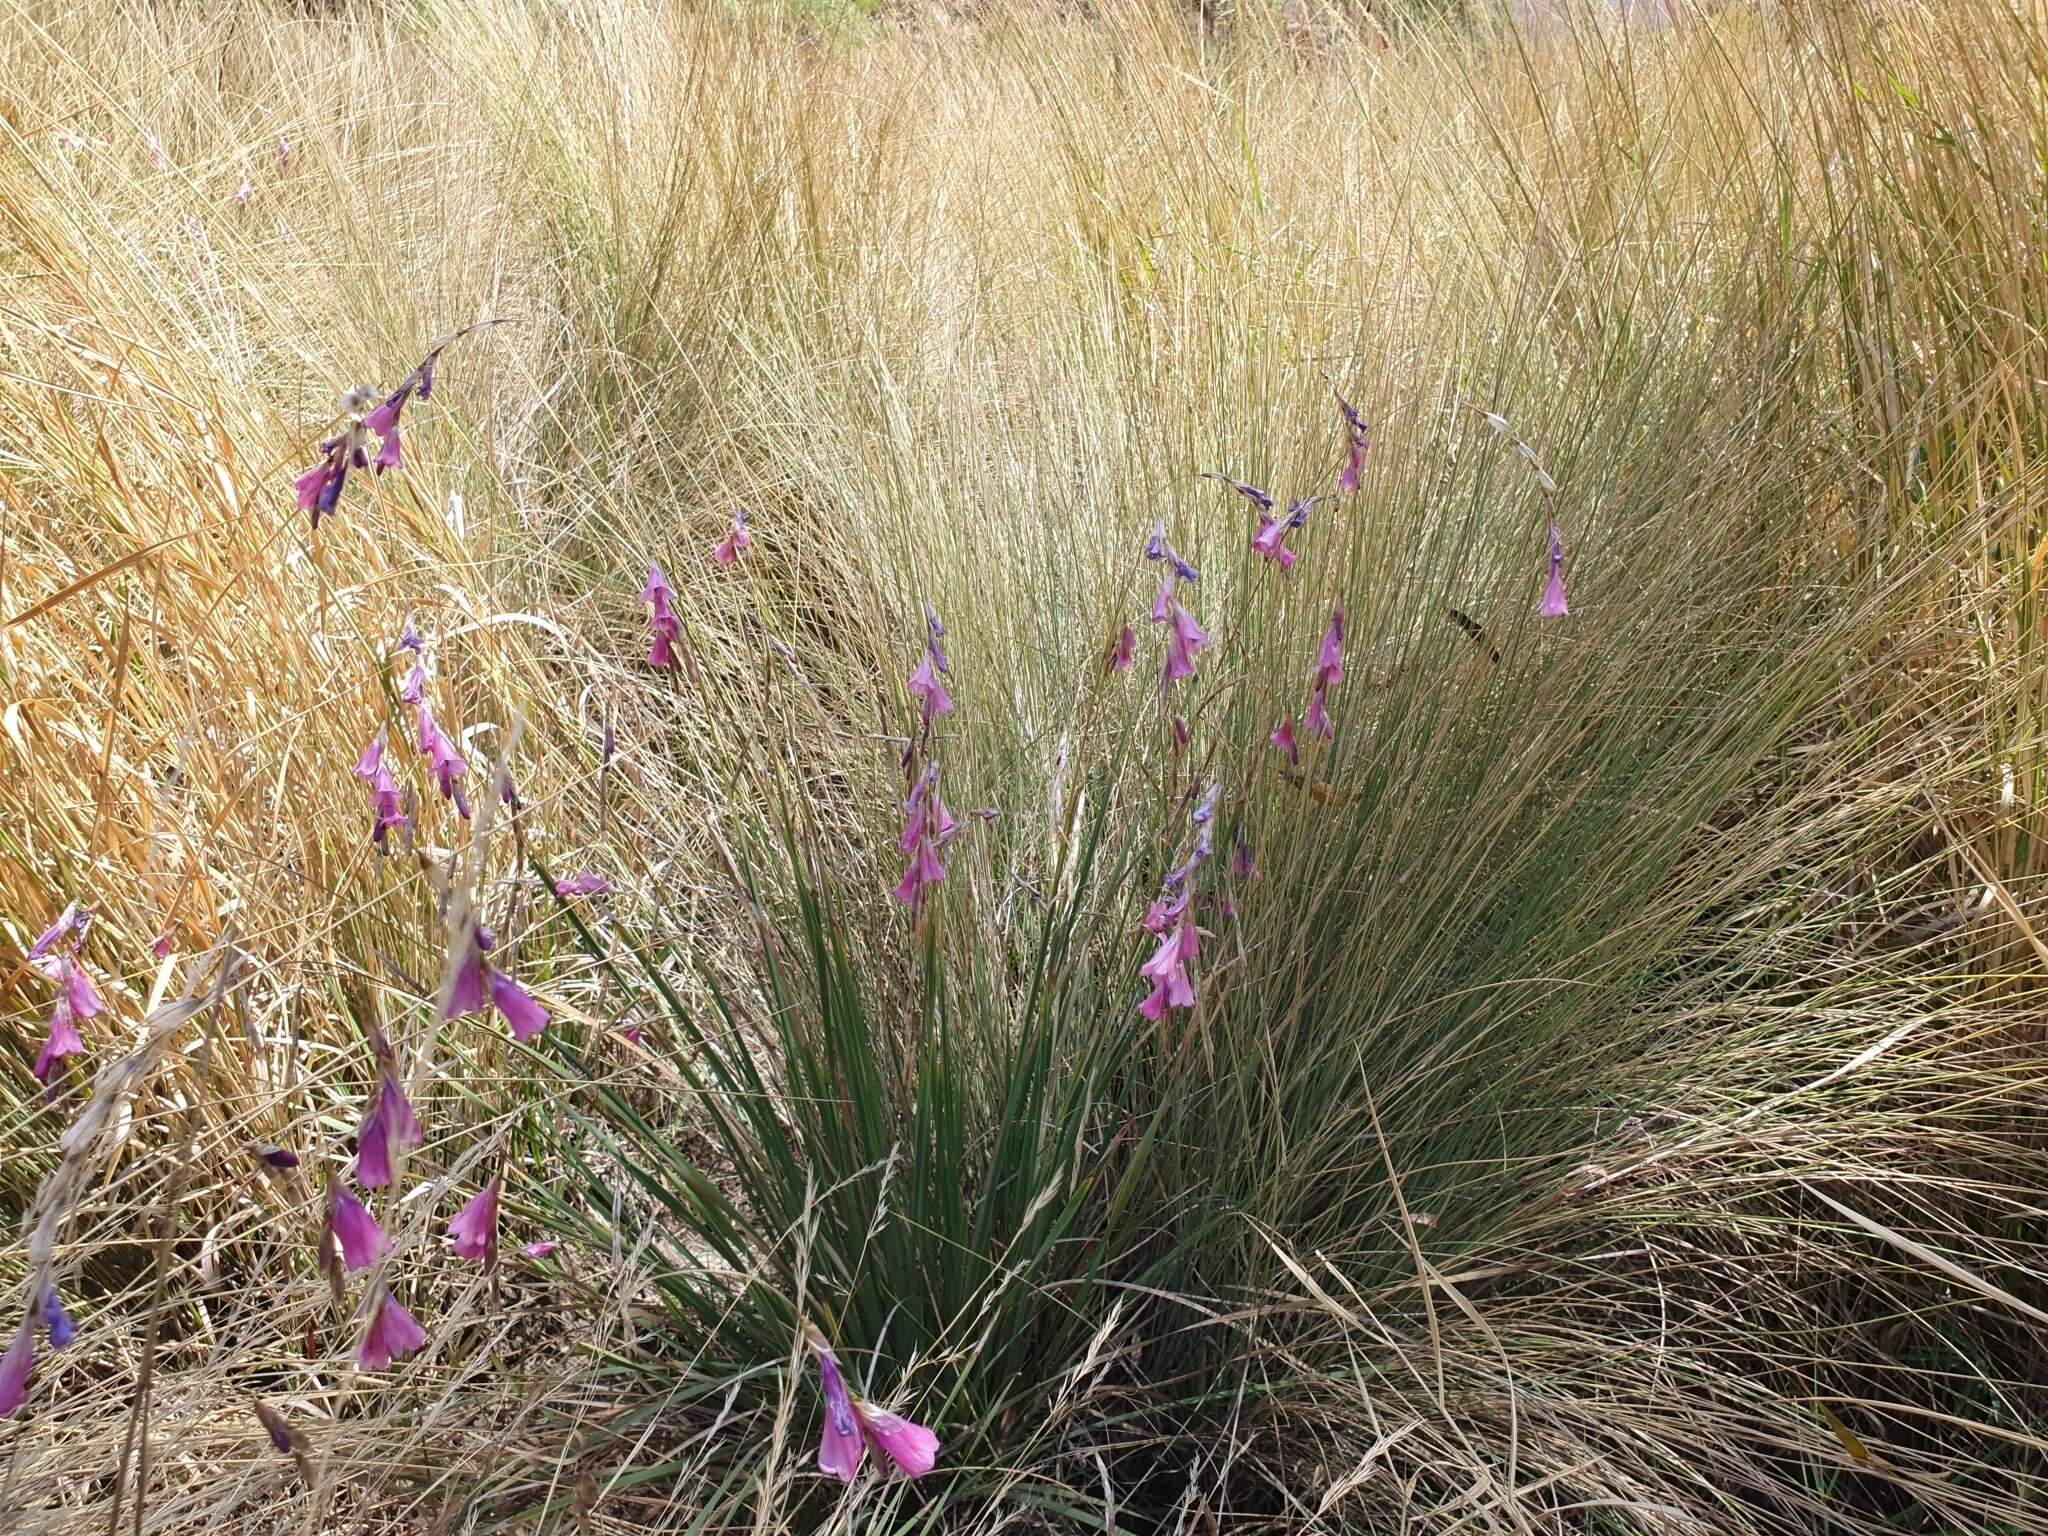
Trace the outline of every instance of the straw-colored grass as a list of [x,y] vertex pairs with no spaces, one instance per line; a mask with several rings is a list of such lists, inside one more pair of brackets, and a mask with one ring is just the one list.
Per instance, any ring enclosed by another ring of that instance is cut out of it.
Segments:
[[[804,11],[635,4],[12,4],[0,29],[0,993],[15,1056],[0,1134],[0,1190],[28,1218],[40,1188],[78,1197],[0,1269],[23,1292],[48,1259],[82,1327],[5,1434],[5,1508],[24,1530],[492,1530],[536,1512],[592,1531],[889,1524],[1458,1531],[2029,1531],[2048,1516],[2041,1049],[2048,260],[2048,19],[2035,4],[1723,6],[1664,31],[1580,15],[1529,37],[1497,19],[1334,7]],[[352,1369],[357,1326],[312,1265],[319,1199],[371,1083],[370,1028],[394,1039],[429,1130],[384,1218],[428,1346],[388,1377]],[[1208,782],[1251,833],[1263,875],[1209,926],[1201,1008],[1161,1031],[1131,1030],[1136,923]],[[819,1489],[795,1313],[833,1317],[845,1348],[949,1437],[939,1491]],[[399,707],[407,619],[428,636],[434,712],[468,748],[478,800],[502,758],[524,803],[479,837],[415,777],[417,837],[380,859],[355,755]],[[907,673],[928,597],[945,617],[958,709],[938,738],[949,800],[1002,813],[967,833],[927,925],[892,904]],[[315,535],[290,495],[350,384],[396,382],[431,339],[481,318],[407,414],[405,468],[352,481]],[[1131,678],[1103,674],[1105,645],[1152,600],[1138,548],[1156,518],[1202,570],[1203,677],[1162,705],[1152,642]],[[557,1022],[539,1047],[436,1019],[450,929],[473,900]],[[109,1001],[54,1094],[30,1076],[51,993],[21,951],[72,900],[96,910],[83,958]],[[1206,469],[1299,495],[1328,490],[1342,456],[1333,385],[1376,425],[1363,490],[1313,513],[1287,580],[1245,552],[1250,516]],[[1340,600],[1351,632],[1336,741],[1290,780],[1264,745]],[[442,1244],[447,1217],[507,1157],[507,1253],[548,1227],[564,1249],[483,1277]],[[1492,411],[1557,481],[1574,613],[1539,621],[1546,499]],[[688,663],[654,673],[636,592],[655,558],[680,590]],[[619,889],[571,923],[532,874],[602,870]],[[307,1437],[301,1462],[273,1453],[249,1407],[263,1397]],[[708,555],[740,504],[756,544],[729,570]],[[297,1148],[297,1175],[263,1173],[249,1143]],[[717,1077],[756,1052],[768,1096]]]

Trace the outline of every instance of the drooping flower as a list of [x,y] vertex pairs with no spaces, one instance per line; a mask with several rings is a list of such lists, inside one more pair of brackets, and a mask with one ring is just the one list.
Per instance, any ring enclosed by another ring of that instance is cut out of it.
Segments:
[[1333,617],[1321,644],[1316,667],[1316,679],[1327,684],[1335,684],[1343,679],[1342,647],[1344,636],[1344,624],[1342,608],[1333,609]]
[[359,1126],[356,1177],[367,1188],[380,1188],[393,1181],[392,1150],[420,1144],[424,1133],[398,1078],[395,1055],[382,1037],[373,1035],[372,1045],[378,1061],[378,1088]]
[[1288,569],[1300,559],[1298,552],[1288,547],[1283,541],[1291,526],[1288,520],[1267,515],[1262,517],[1258,528],[1251,539],[1251,546],[1254,551],[1268,560],[1278,564],[1282,570]]
[[354,1271],[369,1267],[390,1250],[392,1245],[380,1225],[362,1201],[337,1181],[329,1184],[329,1206],[328,1221],[340,1247],[346,1270]]
[[610,882],[600,874],[592,871],[583,871],[569,878],[555,880],[553,887],[556,896],[566,898],[610,893],[613,889]]
[[1154,984],[1152,990],[1138,1006],[1142,1015],[1158,1023],[1169,1009],[1193,1007],[1197,994],[1185,967],[1198,952],[1199,934],[1192,913],[1191,904],[1184,895],[1179,906],[1179,915],[1152,955],[1140,968],[1140,973]]
[[387,1368],[393,1359],[405,1356],[426,1343],[426,1333],[409,1312],[385,1291],[378,1296],[369,1326],[358,1349],[358,1363],[364,1370],[381,1370]]
[[650,622],[652,637],[649,658],[650,665],[664,669],[673,664],[681,634],[680,620],[674,609],[675,592],[666,581],[658,563],[650,563],[648,579],[640,595],[641,601],[651,605]]
[[715,561],[722,566],[732,566],[741,551],[750,546],[752,539],[747,529],[744,509],[736,508],[733,515],[731,530],[725,539],[717,545],[713,552]]
[[388,764],[379,762],[371,779],[373,817],[372,840],[375,846],[388,849],[388,836],[391,831],[406,826],[410,819],[404,808],[404,797],[391,772]]
[[80,925],[81,911],[77,903],[71,903],[55,922],[37,937],[26,952],[25,959],[31,962],[41,960]]
[[423,662],[415,660],[398,692],[398,699],[403,703],[418,706],[422,704],[427,675]]
[[455,782],[467,774],[469,764],[450,739],[438,726],[428,705],[421,701],[419,706],[417,741],[419,752],[428,759],[429,773],[443,797],[454,802],[459,812],[467,819],[469,815],[468,807]]
[[1292,715],[1283,718],[1278,727],[1269,734],[1269,741],[1273,746],[1287,754],[1290,763],[1298,765],[1300,760],[1300,750],[1294,734],[1294,724]]
[[449,1018],[457,1018],[483,1011],[488,1001],[511,1028],[516,1039],[523,1043],[542,1033],[551,1015],[506,973],[488,964],[483,957],[497,946],[494,934],[480,923],[474,928],[474,937],[457,968],[449,1004]]
[[90,1019],[103,1011],[103,1004],[91,977],[76,960],[76,946],[74,941],[73,953],[60,959],[60,967],[65,999],[75,1019]]
[[498,1245],[499,1203],[502,1181],[493,1179],[465,1204],[459,1213],[450,1221],[448,1229],[456,1254],[465,1259],[480,1261],[488,1267],[496,1264]]
[[934,652],[928,648],[906,683],[906,689],[914,697],[922,700],[923,716],[926,721],[952,712],[955,706],[949,693],[934,667]]
[[1170,621],[1174,605],[1174,581],[1170,575],[1163,577],[1150,612],[1150,618],[1153,623],[1166,623]]
[[880,1457],[886,1457],[901,1475],[915,1479],[928,1473],[935,1467],[939,1444],[938,1437],[928,1428],[855,1397],[852,1404],[864,1438]]
[[1339,490],[1348,494],[1358,490],[1365,452],[1370,444],[1370,429],[1357,410],[1339,393],[1333,389],[1333,394],[1346,423],[1347,441],[1347,461],[1338,481]]
[[250,1155],[269,1168],[277,1170],[291,1169],[300,1166],[301,1160],[295,1152],[279,1146],[264,1144],[252,1144],[249,1148]]
[[44,1290],[40,1308],[40,1317],[48,1332],[50,1342],[53,1348],[64,1348],[72,1342],[77,1332],[76,1324],[65,1311],[60,1297],[54,1287]]
[[346,421],[341,432],[319,444],[320,461],[301,473],[294,482],[298,507],[311,513],[312,527],[316,532],[322,517],[335,511],[350,468],[368,468],[367,445],[370,431],[363,413],[369,410],[376,394],[367,386],[356,386],[342,393],[338,407]]
[[818,1459],[821,1471],[847,1482],[854,1481],[866,1451],[866,1441],[835,1355],[823,1337],[815,1328],[810,1328],[807,1336],[818,1360],[821,1388],[826,1404],[825,1421]]
[[47,1083],[62,1057],[83,1052],[84,1048],[76,1027],[72,1009],[67,999],[61,995],[55,1003],[50,1020],[48,1035],[37,1057],[32,1070],[37,1080]]
[[1127,671],[1134,663],[1134,651],[1136,636],[1132,628],[1127,624],[1122,627],[1111,654],[1108,670],[1113,671]]
[[1275,509],[1275,499],[1266,491],[1223,473],[1210,471],[1202,472],[1205,477],[1216,479],[1234,490],[1253,503],[1262,513],[1269,514]]
[[927,644],[918,664],[906,683],[907,692],[922,702],[923,721],[927,727],[935,717],[953,712],[954,703],[941,678],[951,671],[941,643],[946,630],[928,600],[925,605]]
[[1174,751],[1178,753],[1186,748],[1190,739],[1189,725],[1184,715],[1176,712],[1171,715],[1170,728]]
[[1211,644],[1211,638],[1187,609],[1176,601],[1172,604],[1164,682],[1168,684],[1180,679],[1194,676],[1196,672],[1194,656]]
[[1156,523],[1146,542],[1142,556],[1148,561],[1163,561],[1167,563],[1178,580],[1192,583],[1199,579],[1199,570],[1183,558],[1166,538],[1163,520]]
[[511,1029],[516,1040],[523,1044],[543,1032],[549,1020],[549,1013],[507,974],[494,968],[487,968],[487,980],[492,1004]]
[[525,1244],[520,1250],[523,1256],[532,1259],[540,1259],[559,1248],[559,1242],[552,1240],[538,1240]]
[[1304,725],[1320,734],[1326,739],[1334,739],[1334,728],[1326,708],[1328,688],[1342,680],[1344,674],[1342,657],[1343,623],[1342,609],[1333,610],[1333,618],[1322,643],[1313,676],[1310,704],[1304,716]]
[[380,728],[363,750],[351,771],[356,776],[366,781],[373,781],[382,762],[387,740],[387,728]]
[[412,618],[408,616],[403,622],[401,636],[399,642],[400,647],[412,651],[417,655],[423,651],[424,642],[418,631]]
[[1553,518],[1548,525],[1549,549],[1549,572],[1545,591],[1538,610],[1540,617],[1561,617],[1570,614],[1562,576],[1563,546],[1560,531]]
[[896,899],[914,908],[920,904],[925,887],[945,880],[947,872],[937,850],[958,832],[959,823],[947,813],[937,789],[938,765],[930,762],[914,785],[905,803],[905,826],[899,838],[899,850],[911,856],[904,875],[892,892]]
[[1247,882],[1256,878],[1258,871],[1252,856],[1250,845],[1241,823],[1233,826],[1230,871],[1232,879]]
[[28,1387],[35,1361],[34,1317],[24,1319],[6,1353],[0,1360],[0,1418],[14,1416],[25,1405]]
[[483,1011],[487,1005],[487,993],[483,955],[495,947],[495,938],[490,929],[478,922],[473,931],[473,940],[468,946],[457,969],[449,1000],[449,1015],[451,1019]]
[[167,929],[152,942],[150,947],[152,955],[159,960],[165,959],[170,955],[173,945],[173,931]]
[[282,1454],[293,1454],[297,1448],[295,1434],[283,1416],[261,1400],[254,1402],[254,1410],[275,1449]]

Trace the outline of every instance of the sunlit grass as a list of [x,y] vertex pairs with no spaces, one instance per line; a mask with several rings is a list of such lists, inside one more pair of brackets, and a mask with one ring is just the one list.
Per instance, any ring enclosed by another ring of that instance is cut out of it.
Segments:
[[[15,1474],[34,1506],[104,1523],[122,1424],[155,1326],[153,1523],[580,1508],[624,1528],[813,1522],[834,1506],[809,1469],[817,1408],[791,1330],[804,1314],[948,1437],[940,1478],[863,1512],[966,1523],[1032,1510],[1099,1528],[1330,1522],[1363,1529],[2024,1530],[2042,1505],[2038,1047],[2043,677],[2042,36],[2006,7],[1722,9],[1670,33],[1579,21],[1530,40],[1481,19],[1193,27],[1172,8],[819,22],[608,3],[571,12],[471,1],[427,9],[16,7],[0,27],[1,920],[21,945],[73,898],[100,909],[85,957],[116,1006],[86,1028],[86,1073],[115,1058],[231,931],[244,984],[148,1078],[58,1258],[85,1336],[40,1375]],[[434,706],[484,775],[517,727],[521,812],[478,850],[476,902],[558,1022],[538,1049],[432,1022],[459,821],[423,790],[416,848],[380,861],[352,761],[395,704],[406,618],[430,635]],[[355,1124],[372,1022],[401,1043],[428,1122],[393,1266],[433,1339],[387,1386],[349,1369],[356,1327],[312,1269],[312,1192]],[[1202,1004],[1156,1031],[1137,1025],[1138,918],[1210,782],[1261,866],[1205,940]],[[921,930],[892,903],[905,698],[928,597],[946,619],[958,712],[940,722],[947,800],[1001,811],[963,837]],[[508,322],[450,350],[395,476],[360,477],[316,539],[288,495],[348,384],[396,382],[428,339],[485,316]],[[80,1100],[30,1079],[48,988],[2,958],[15,1040],[3,1187],[26,1206]],[[1288,578],[1250,556],[1247,505],[1200,471],[1327,494],[1343,455],[1333,385],[1375,424],[1363,487],[1314,511]],[[1219,644],[1164,705],[1142,540],[1157,518],[1204,573],[1185,595]],[[445,1219],[509,1147],[508,1244],[559,1227],[560,1255],[483,1281],[440,1248]],[[1339,601],[1351,634],[1334,740],[1290,779],[1266,745]],[[1574,613],[1541,621],[1545,496],[1484,410],[1501,414],[1556,479]],[[689,664],[651,673],[636,594],[654,558],[682,593]],[[246,1412],[252,1393],[283,1403],[320,1448],[310,1497]],[[529,879],[599,868],[620,894],[567,916]],[[737,502],[757,541],[729,571],[708,558]],[[175,1192],[179,1239],[158,1269],[143,1214]],[[297,1146],[304,1182],[260,1176],[247,1142]],[[1101,670],[1122,623],[1144,632],[1130,675]]]

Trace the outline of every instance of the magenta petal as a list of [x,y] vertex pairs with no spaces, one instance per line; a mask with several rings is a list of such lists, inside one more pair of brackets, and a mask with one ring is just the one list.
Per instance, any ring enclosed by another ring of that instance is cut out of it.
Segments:
[[352,770],[355,775],[367,781],[374,779],[381,763],[386,743],[387,731],[381,727],[362,752]]
[[335,1234],[341,1245],[346,1269],[352,1271],[367,1268],[390,1249],[391,1245],[385,1233],[362,1201],[346,1189],[337,1186],[334,1191],[331,1217]]
[[542,1032],[549,1020],[549,1013],[509,976],[495,969],[489,969],[487,977],[492,1003],[511,1028],[516,1040],[526,1042]]
[[939,1443],[937,1436],[928,1428],[863,1402],[856,1405],[861,1427],[867,1439],[879,1454],[893,1462],[901,1474],[914,1479],[929,1473],[935,1465]]
[[934,671],[932,651],[928,648],[906,684],[907,692],[924,700],[926,716],[944,715],[953,711],[954,705],[949,693]]
[[103,1011],[103,1003],[89,975],[72,958],[66,958],[62,962],[66,1001],[75,1019],[90,1019]]
[[358,1350],[358,1363],[366,1370],[386,1369],[393,1359],[411,1353],[426,1341],[426,1333],[405,1308],[387,1294],[381,1298]]
[[28,1384],[33,1371],[35,1355],[35,1342],[32,1320],[25,1320],[4,1356],[0,1358],[0,1417],[12,1416],[20,1411],[26,1402]]
[[822,1390],[826,1401],[826,1418],[819,1453],[819,1466],[822,1471],[849,1483],[855,1478],[867,1447],[851,1399],[846,1388],[836,1359],[830,1350],[819,1345],[818,1356]]
[[559,1246],[558,1242],[551,1240],[538,1240],[524,1245],[520,1250],[523,1256],[533,1259],[543,1258]]
[[68,1001],[60,998],[52,1014],[47,1038],[34,1064],[33,1075],[40,1081],[47,1082],[58,1061],[65,1056],[82,1052],[83,1048]]
[[400,391],[387,399],[362,419],[364,427],[382,436],[394,435],[398,427],[400,410],[404,402],[405,392]]
[[375,468],[379,473],[400,467],[402,456],[400,433],[395,427],[382,438],[379,451],[373,462]]
[[490,1263],[496,1256],[499,1211],[500,1182],[494,1179],[464,1205],[461,1211],[450,1221],[448,1229],[456,1254],[462,1258]]
[[1129,669],[1134,663],[1135,632],[1128,624],[1122,628],[1111,664],[1111,671],[1121,671]]
[[456,1018],[483,1011],[487,1005],[484,971],[480,948],[473,942],[457,971],[450,995],[449,1017]]
[[322,492],[331,472],[330,464],[324,460],[304,471],[294,480],[296,500],[299,509],[311,512],[318,508]]

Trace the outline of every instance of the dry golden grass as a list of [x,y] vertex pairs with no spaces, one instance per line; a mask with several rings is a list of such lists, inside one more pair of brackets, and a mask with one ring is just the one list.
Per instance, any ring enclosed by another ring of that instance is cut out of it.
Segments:
[[[553,1295],[626,1320],[631,1270],[600,1254],[486,1283],[441,1259],[433,1342],[396,1388],[356,1376],[321,1282],[281,1257],[310,1240],[312,1181],[270,1180],[239,1152],[248,1142],[330,1147],[352,1127],[371,1022],[400,1040],[429,1111],[426,1194],[389,1215],[408,1252],[431,1250],[456,1193],[551,1100],[506,1044],[462,1048],[421,1023],[445,953],[440,860],[465,830],[423,802],[418,856],[379,860],[352,761],[393,705],[408,617],[433,640],[435,709],[484,773],[518,723],[522,833],[551,868],[606,871],[622,912],[738,965],[753,931],[733,892],[721,818],[762,781],[787,785],[870,889],[892,769],[874,748],[923,593],[936,598],[998,724],[958,750],[975,794],[1055,829],[1075,678],[1131,601],[1131,535],[1166,515],[1205,564],[1242,537],[1189,464],[1306,485],[1330,460],[1332,379],[1382,424],[1372,494],[1389,517],[1472,520],[1473,548],[1420,571],[1369,562],[1385,634],[1452,591],[1490,619],[1524,605],[1527,519],[1444,491],[1489,444],[1468,407],[1504,408],[1568,486],[1568,518],[1629,553],[1585,595],[1662,606],[1686,530],[1663,499],[1698,497],[1701,530],[1798,523],[1818,554],[1904,567],[1889,634],[1858,656],[1841,734],[1917,712],[1914,750],[1870,754],[1894,780],[1820,786],[1816,797],[1940,818],[1945,889],[1971,888],[1972,992],[1992,1019],[2048,965],[2041,900],[2048,381],[2040,121],[2048,22],[2038,6],[1720,8],[1671,34],[1581,21],[1533,43],[1495,25],[1380,27],[1340,11],[1311,39],[1255,18],[1207,32],[1153,3],[1090,22],[1027,7],[866,23],[652,4],[181,8],[13,1],[0,24],[0,993],[15,1047],[0,1185],[26,1211],[82,1098],[30,1079],[48,994],[19,951],[72,899],[98,913],[85,956],[111,1007],[86,1027],[87,1072],[136,1048],[147,1019],[234,953],[234,984],[202,1033],[180,1038],[112,1127],[62,1245],[92,1347],[40,1373],[34,1418],[11,1434],[9,1494],[52,1532],[108,1520],[126,1411],[154,1346],[148,1529],[463,1529],[464,1496],[486,1469],[575,1490],[577,1436],[533,1437],[535,1404],[578,1414],[570,1352],[535,1316]],[[396,475],[358,478],[315,537],[289,495],[346,385],[402,377],[428,339],[483,316],[508,322],[451,349]],[[557,1012],[610,1027],[625,1010],[536,911],[511,933],[529,979]],[[682,591],[694,661],[680,683],[648,674],[637,588],[654,556]],[[284,1382],[296,1423],[316,1427],[315,1493],[261,1441],[247,1402]],[[1692,1185],[1735,1191],[1769,1145],[1718,1134],[1683,1154]],[[589,1529],[680,1528],[667,1500],[609,1487]],[[733,503],[751,506],[758,544],[743,575],[708,562]],[[600,1066],[657,1095],[674,1075],[613,1039]],[[503,912],[523,871],[499,846],[480,889]],[[2004,1065],[1959,1068],[1959,1102],[2009,1091]],[[1870,1164],[1903,1157],[1872,1110]],[[1280,621],[1300,633],[1320,621],[1320,589]],[[1528,488],[1502,469],[1483,489],[1506,507]],[[621,744],[599,796],[605,722]]]

